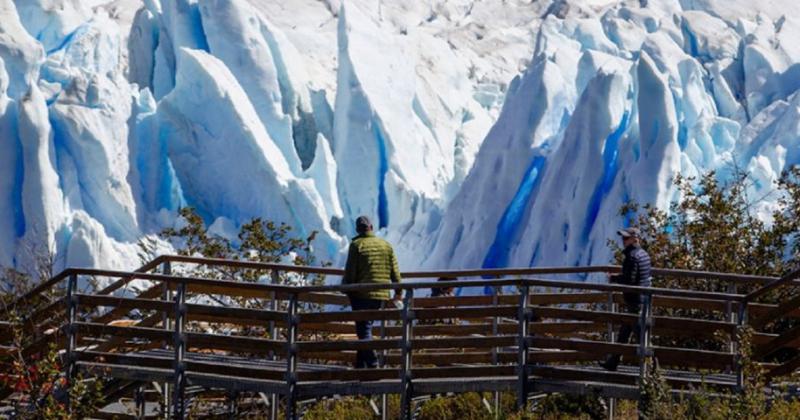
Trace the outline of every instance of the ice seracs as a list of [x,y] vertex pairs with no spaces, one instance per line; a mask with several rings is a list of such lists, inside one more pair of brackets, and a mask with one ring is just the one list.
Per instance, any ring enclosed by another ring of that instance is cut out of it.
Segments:
[[[178,65],[175,88],[159,104],[159,136],[165,144],[171,162],[187,203],[197,208],[200,214],[212,221],[220,215],[239,222],[270,214],[273,219],[291,223],[301,235],[309,235],[314,229],[320,232],[320,241],[328,247],[336,236],[329,228],[324,205],[311,180],[294,178],[290,167],[259,119],[255,110],[233,75],[221,61],[204,51],[183,48]],[[337,256],[326,251],[323,256],[330,258]]]
[[56,155],[53,139],[53,133],[48,118],[47,107],[43,96],[36,86],[32,86],[29,92],[20,99],[18,114],[18,136],[21,146],[22,171],[20,197],[24,220],[24,232],[18,240],[24,245],[17,247],[16,264],[27,267],[39,252],[47,253],[58,251],[56,236],[62,224],[68,215],[60,185],[60,177],[56,170]]
[[[339,264],[355,217],[366,213],[395,246],[404,269],[593,264],[607,263],[610,256],[606,241],[626,219],[617,212],[629,200],[665,206],[677,196],[671,181],[677,172],[690,177],[714,170],[723,181],[736,168],[747,170],[753,178],[752,196],[765,197],[782,171],[799,162],[800,104],[800,3],[794,0],[553,0],[377,2],[373,0],[268,2],[252,0],[40,0],[22,1],[0,0],[0,265],[26,267],[34,247],[55,253],[58,269],[70,264],[135,267],[137,241],[175,224],[178,208],[194,205],[216,233],[229,234],[253,217],[290,223],[301,236],[318,230],[315,249],[320,259]],[[775,201],[769,197],[754,210],[766,221]]]

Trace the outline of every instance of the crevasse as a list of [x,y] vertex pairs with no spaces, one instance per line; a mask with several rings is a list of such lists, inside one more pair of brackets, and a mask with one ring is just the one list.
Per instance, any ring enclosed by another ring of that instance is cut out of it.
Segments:
[[482,268],[491,268],[506,267],[508,263],[508,256],[510,249],[519,239],[520,222],[528,206],[532,205],[531,201],[547,161],[545,156],[535,156],[531,162],[513,198],[504,213],[498,225],[495,238],[482,264]]
[[587,216],[582,236],[584,241],[588,240],[589,234],[597,219],[600,208],[605,197],[612,190],[618,170],[619,143],[628,128],[630,113],[626,110],[623,114],[622,118],[616,130],[605,140],[602,159],[603,161],[603,168],[602,177],[591,197],[587,209]]

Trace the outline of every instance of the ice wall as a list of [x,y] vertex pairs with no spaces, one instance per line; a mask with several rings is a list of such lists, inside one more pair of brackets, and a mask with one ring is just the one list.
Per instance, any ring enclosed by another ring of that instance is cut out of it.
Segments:
[[[695,175],[714,169],[724,178],[734,164],[753,174],[753,196],[763,196],[784,169],[800,162],[800,46],[800,7],[795,0],[539,1],[424,0],[419,2],[206,0],[87,2],[71,0],[0,1],[0,265],[27,268],[40,250],[56,253],[57,269],[71,264],[127,268],[138,265],[136,241],[175,223],[179,207],[195,205],[207,222],[234,228],[254,216],[290,223],[303,235],[317,230],[316,251],[322,259],[340,263],[356,215],[371,215],[381,233],[396,245],[403,269],[603,264],[610,258],[606,242],[625,221],[617,212],[628,199],[665,207],[676,198],[671,182],[674,174]],[[755,209],[766,219],[775,201],[765,200]]]
[[[559,9],[560,19],[546,19],[540,28],[537,49],[527,74],[547,62],[571,62],[558,72],[562,80],[544,84],[561,92],[578,92],[560,98],[565,123],[552,133],[547,150],[533,153],[543,129],[536,127],[511,146],[501,140],[508,137],[507,127],[525,127],[540,118],[541,110],[552,102],[538,89],[522,97],[512,87],[502,113],[482,145],[474,167],[446,214],[427,266],[533,266],[595,264],[609,261],[610,253],[605,241],[615,238],[614,231],[628,222],[617,213],[625,202],[651,203],[665,209],[676,196],[670,182],[678,172],[689,177],[715,169],[723,179],[735,165],[747,169],[757,181],[754,190],[769,191],[782,170],[799,163],[795,147],[787,147],[787,136],[796,138],[796,99],[796,44],[785,38],[796,35],[797,6],[786,3],[785,13],[775,11],[784,4],[762,5],[746,2],[685,1],[677,2],[648,2],[646,7],[622,2],[607,8],[590,8],[571,1]],[[765,219],[771,203],[758,204]]]

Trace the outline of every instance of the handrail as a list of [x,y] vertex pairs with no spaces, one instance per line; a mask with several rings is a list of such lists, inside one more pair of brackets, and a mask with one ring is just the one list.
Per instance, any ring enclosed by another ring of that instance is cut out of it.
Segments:
[[[780,304],[772,310],[761,316],[754,319],[750,324],[756,329],[763,328],[772,322],[782,318],[791,312],[797,309],[797,304],[800,298],[794,297]],[[773,290],[795,281],[800,275],[800,268],[790,273],[778,280],[773,282],[768,285],[756,290],[745,296],[744,304],[747,304]],[[791,330],[785,332],[766,345],[761,346],[757,352],[757,357],[761,357],[765,356],[790,342],[791,340],[787,341],[787,335],[794,332]]]
[[652,268],[651,274],[658,276],[674,276],[684,278],[712,278],[716,280],[736,282],[739,283],[764,283],[768,284],[780,279],[780,277],[752,275],[732,273],[710,272],[681,269]]
[[772,322],[784,317],[789,313],[796,310],[800,305],[800,296],[796,296],[786,301],[781,303],[772,309],[751,321],[751,326],[756,329],[761,328]]
[[291,292],[300,293],[323,292],[364,292],[382,290],[395,290],[426,289],[436,287],[480,287],[533,286],[614,292],[623,292],[667,296],[672,296],[692,298],[703,298],[711,300],[742,302],[745,296],[740,294],[646,287],[611,284],[561,281],[546,279],[465,280],[459,281],[413,282],[382,284],[363,284],[316,286],[302,286],[248,283],[224,280],[207,279],[194,277],[178,276],[150,273],[136,273],[111,270],[70,268],[64,271],[68,275],[88,275],[118,277],[124,277],[128,276],[134,279],[160,281],[168,283],[180,283],[200,285],[229,287],[235,289],[271,292]]
[[693,298],[705,298],[710,300],[733,301],[741,301],[745,295],[736,294],[675,289],[610,284],[575,282],[531,278],[531,279],[485,280],[444,281],[434,282],[406,283],[380,284],[361,284],[326,286],[304,286],[299,288],[303,291],[312,292],[337,291],[342,292],[363,292],[386,289],[395,290],[417,289],[439,287],[443,288],[454,287],[513,286],[518,285],[537,286],[557,288],[585,290],[593,290],[611,292],[623,292],[664,296],[673,296]]
[[[518,276],[544,274],[562,274],[615,273],[620,271],[620,267],[613,265],[603,266],[511,268],[491,269],[439,270],[401,273],[404,278],[445,278]],[[310,274],[343,275],[345,270],[337,268],[301,266],[210,258],[165,254],[157,257],[134,271],[134,273],[146,272],[165,262],[175,262],[239,268],[287,271]],[[675,269],[653,268],[653,275],[672,276],[683,278],[709,278],[740,283],[768,283],[765,287],[751,294],[747,301],[751,301],[760,295],[800,277],[799,269],[791,279],[774,277]],[[22,302],[26,301],[63,281],[73,270],[67,269],[35,287],[28,292],[14,300],[10,306],[11,309]],[[123,286],[132,280],[141,277],[125,276],[100,291],[104,294],[110,293]]]
[[[609,272],[614,273],[621,271],[621,267],[617,265],[602,265],[598,266],[508,268],[490,269],[439,270],[408,272],[402,273],[402,278],[467,277],[485,276],[489,277],[513,275],[560,274],[599,273]],[[344,269],[303,266],[210,258],[175,255],[163,255],[157,258],[161,262],[178,262],[208,265],[222,265],[231,267],[272,270],[291,271],[302,273],[317,274],[344,275]],[[652,274],[656,275],[701,278],[713,278],[719,280],[738,282],[745,282],[768,283],[779,279],[778,277],[762,276],[700,271],[680,269],[652,268]]]
[[[270,270],[311,274],[340,275],[344,274],[344,270],[338,268],[297,266],[293,265],[232,260],[165,254],[157,257],[132,272],[121,275],[119,271],[110,271],[100,270],[92,273],[85,271],[79,273],[73,269],[67,269],[37,286],[10,304],[9,308],[13,308],[22,303],[51,288],[72,274],[88,274],[117,276],[121,278],[102,289],[98,294],[110,294],[135,279],[164,280],[156,277],[146,278],[140,275],[165,263],[173,262],[250,269]],[[537,275],[538,274],[565,274],[618,273],[622,267],[611,265],[602,266],[512,268],[420,271],[401,273],[407,279],[435,278],[492,277]],[[658,276],[673,276],[681,278],[712,278],[717,280],[738,283],[762,284],[768,282],[767,286],[749,295],[750,300],[759,295],[794,280],[800,274],[800,270],[784,278],[676,269],[653,268],[652,273]],[[573,283],[571,287],[587,290],[610,291],[626,291],[619,289],[600,287],[585,287],[587,283]],[[694,297],[705,296],[722,301],[729,301],[730,297],[696,294],[702,292],[694,292]],[[688,294],[658,292],[663,296],[693,297]],[[453,287],[469,287],[477,283],[467,284],[462,280]],[[541,284],[533,282],[532,285],[556,287],[554,283]],[[443,284],[424,287],[443,287]]]
[[318,267],[256,262],[255,261],[233,260],[214,258],[197,257],[178,255],[163,255],[159,257],[160,262],[178,262],[214,266],[224,266],[237,268],[289,271],[307,274],[322,274],[339,275],[344,273],[344,270],[336,268]]
[[281,285],[271,284],[247,283],[234,281],[210,279],[197,277],[181,276],[153,273],[138,273],[114,270],[109,270],[86,268],[69,268],[64,271],[68,275],[83,275],[113,277],[130,277],[131,280],[138,279],[180,284],[217,285],[248,290],[260,290],[268,292],[289,292],[299,290],[300,286]]
[[800,277],[800,268],[794,271],[769,284],[746,295],[745,302],[751,302],[767,293],[792,282]]
[[9,310],[13,309],[19,304],[30,299],[36,295],[40,294],[46,290],[51,288],[57,284],[61,281],[68,277],[69,273],[65,270],[55,276],[36,286],[21,296],[15,299],[9,306]]
[[[151,270],[159,266],[164,261],[168,259],[167,256],[160,256],[145,264],[134,271],[135,273],[146,272]],[[100,294],[108,294],[112,292],[125,285],[133,279],[123,278],[118,281],[112,284],[107,286],[98,293]]]
[[[13,309],[19,304],[28,300],[37,295],[42,293],[46,290],[51,288],[68,277],[69,274],[68,269],[61,272],[36,286],[32,289],[21,296],[17,297],[9,306],[9,310]],[[171,256],[167,255],[163,255],[157,257],[153,260],[134,270],[134,272],[144,272],[156,267],[163,261],[168,260]],[[99,293],[109,293],[114,285],[110,285],[104,289]],[[124,281],[126,279],[121,279],[120,282]]]

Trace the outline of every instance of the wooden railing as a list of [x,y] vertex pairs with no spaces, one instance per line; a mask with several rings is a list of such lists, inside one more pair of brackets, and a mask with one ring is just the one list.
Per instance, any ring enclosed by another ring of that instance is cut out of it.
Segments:
[[[28,314],[25,325],[46,325],[60,311],[64,320],[62,341],[68,376],[81,371],[137,382],[158,382],[171,385],[172,392],[163,391],[162,410],[171,405],[176,417],[185,414],[185,385],[258,392],[271,396],[270,408],[276,416],[279,399],[283,399],[287,417],[297,416],[298,399],[354,394],[373,395],[400,394],[404,416],[410,415],[412,396],[445,392],[514,391],[522,408],[531,392],[596,392],[609,397],[635,398],[651,357],[661,366],[679,372],[666,378],[678,390],[700,385],[735,389],[743,383],[732,335],[752,316],[761,327],[767,318],[800,316],[795,305],[755,303],[754,298],[762,295],[639,287],[536,278],[540,276],[618,272],[619,266],[440,271],[404,273],[404,279],[494,277],[498,279],[405,282],[401,284],[300,286],[254,283],[176,275],[176,264],[212,266],[233,269],[263,270],[276,279],[277,273],[341,275],[343,270],[164,255],[133,272],[89,269],[68,269],[12,304],[20,308],[56,287],[64,290],[67,296],[60,302],[50,302]],[[347,303],[346,293],[382,289],[403,290],[404,308],[363,311],[342,310]],[[794,279],[655,269],[656,276],[712,279],[735,287],[755,284],[772,289],[796,283]],[[498,293],[493,296],[426,297],[426,290],[435,287],[490,288]],[[591,369],[586,363],[601,360],[614,352],[635,365],[615,373]],[[379,350],[381,363],[378,369],[348,369],[357,350]],[[643,333],[638,344],[613,343],[613,332],[622,324],[637,324]],[[616,311],[624,291],[648,297],[639,315]],[[375,340],[354,340],[352,322],[362,320],[381,321]],[[764,349],[794,344],[794,337],[757,332],[753,342]],[[77,286],[87,277],[110,278],[109,286],[95,293],[81,293]],[[150,282],[141,293],[112,296],[135,280]],[[789,364],[769,366],[773,375],[794,368]],[[669,344],[690,337],[697,347]],[[684,310],[681,316],[665,316],[666,310]],[[719,345],[719,333],[727,334],[729,342]],[[692,373],[701,368],[706,375]]]
[[[776,366],[771,367],[766,374],[769,379],[789,375],[800,367],[800,355],[797,351],[800,346],[800,326],[797,322],[793,322],[794,326],[783,330],[780,335],[773,337],[769,342],[757,343],[753,356],[760,360],[768,360],[769,356],[783,349],[791,349],[795,354]],[[790,293],[788,298],[782,302],[757,316],[750,323],[755,330],[763,330],[771,324],[792,318],[797,318],[797,314],[800,309],[800,299],[796,294],[796,288],[794,293]],[[800,268],[752,292],[745,296],[745,303],[749,304],[770,294],[791,287],[796,287],[798,279],[800,279]]]

